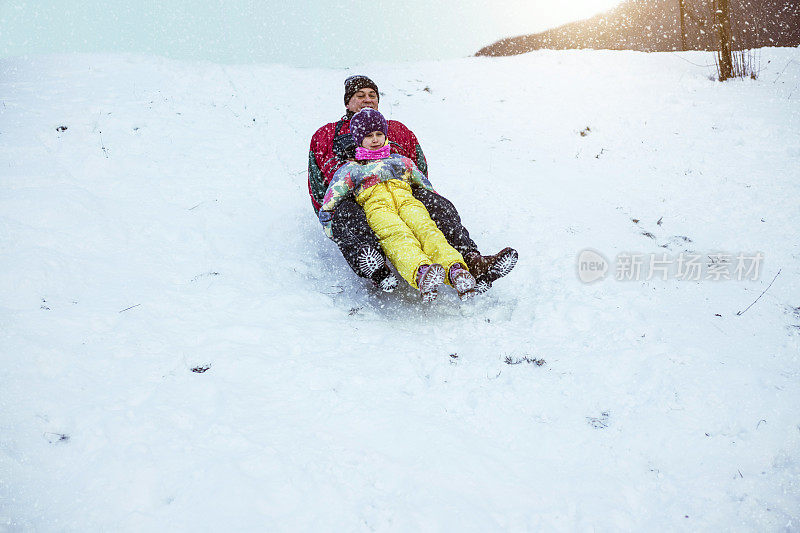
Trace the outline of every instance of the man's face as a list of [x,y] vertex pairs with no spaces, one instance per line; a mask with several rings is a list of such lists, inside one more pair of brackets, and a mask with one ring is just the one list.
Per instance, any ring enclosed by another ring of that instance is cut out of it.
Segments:
[[378,95],[372,88],[364,88],[357,91],[348,102],[346,108],[351,112],[355,113],[366,107],[378,110]]

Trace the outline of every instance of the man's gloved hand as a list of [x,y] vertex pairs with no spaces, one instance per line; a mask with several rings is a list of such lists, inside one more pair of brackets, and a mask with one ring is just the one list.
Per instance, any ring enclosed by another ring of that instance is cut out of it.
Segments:
[[350,133],[342,134],[335,137],[333,141],[333,153],[339,160],[344,161],[355,158],[356,146],[355,141]]

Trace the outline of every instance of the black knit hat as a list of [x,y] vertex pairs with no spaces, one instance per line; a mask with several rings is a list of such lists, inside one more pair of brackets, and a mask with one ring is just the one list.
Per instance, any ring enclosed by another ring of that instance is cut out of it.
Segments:
[[347,78],[344,82],[344,103],[347,107],[348,102],[356,92],[364,88],[372,88],[378,95],[379,100],[379,93],[377,85],[368,77],[361,75],[355,75]]

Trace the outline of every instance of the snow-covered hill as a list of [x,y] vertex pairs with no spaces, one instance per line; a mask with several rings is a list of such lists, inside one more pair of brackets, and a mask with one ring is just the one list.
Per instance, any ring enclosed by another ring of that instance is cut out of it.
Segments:
[[[352,274],[313,216],[306,189],[307,142],[316,128],[342,114],[342,82],[350,71],[185,63],[137,56],[70,56],[0,60],[0,531],[250,531],[800,530],[800,75],[800,49],[763,49],[760,80],[712,82],[709,55],[590,51],[538,52],[518,57],[365,67],[382,90],[381,111],[411,127],[423,142],[434,186],[458,206],[465,224],[486,254],[511,244],[521,252],[517,268],[484,296],[463,304],[451,293],[424,307],[410,289],[382,295]],[[678,279],[678,259],[699,256],[703,279],[719,270],[720,253],[729,254],[728,271],[760,252],[759,272],[743,280]],[[603,281],[585,285],[578,279],[577,255],[588,247],[606,258],[610,270]],[[640,280],[618,281],[625,256],[643,261]],[[650,260],[671,270],[650,277]]]

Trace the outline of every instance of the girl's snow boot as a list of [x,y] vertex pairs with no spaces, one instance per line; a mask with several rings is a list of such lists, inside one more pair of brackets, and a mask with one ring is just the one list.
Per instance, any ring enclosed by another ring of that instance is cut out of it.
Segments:
[[444,283],[446,272],[443,266],[438,264],[431,265],[423,265],[419,267],[417,275],[417,282],[421,295],[423,303],[433,302],[438,295],[438,286]]
[[450,267],[449,274],[448,273],[450,282],[457,292],[461,300],[465,300],[475,295],[476,280],[469,272],[469,271],[460,264],[456,263]]

